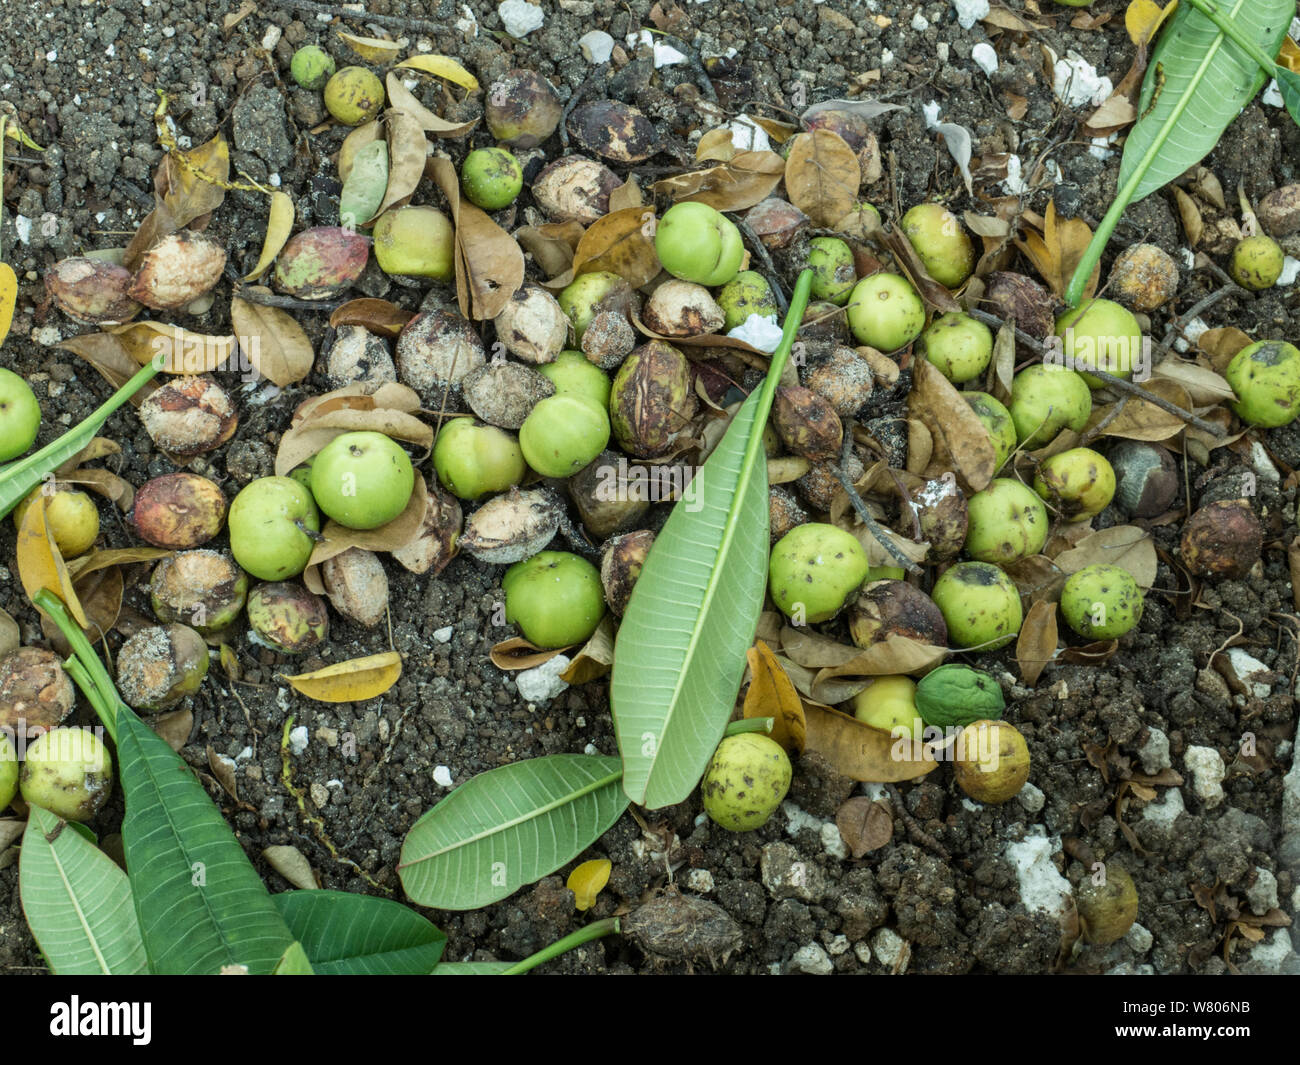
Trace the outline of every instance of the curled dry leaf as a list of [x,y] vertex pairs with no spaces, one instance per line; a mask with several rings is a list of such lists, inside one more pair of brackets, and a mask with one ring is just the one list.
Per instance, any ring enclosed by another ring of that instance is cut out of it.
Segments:
[[817,129],[797,135],[787,157],[784,177],[790,202],[819,226],[832,226],[846,215],[857,201],[861,172],[857,156],[843,138],[829,130]]
[[901,231],[890,227],[882,227],[879,232],[879,238],[893,254],[898,263],[926,304],[935,311],[942,313],[958,312],[962,309],[949,290],[930,276],[910,241]]
[[134,272],[147,251],[161,239],[191,224],[198,229],[203,218],[222,205],[229,183],[230,161],[229,145],[220,133],[213,139],[188,152],[174,149],[165,154],[154,176],[155,208],[142,222],[124,253],[123,265]]
[[630,319],[637,329],[646,336],[667,342],[680,349],[700,348],[723,349],[747,354],[755,358],[748,361],[758,369],[764,369],[769,363],[770,355],[740,339],[717,333],[704,333],[691,336],[670,336],[656,332],[644,323],[638,315],[633,314]]
[[566,648],[543,649],[521,637],[514,637],[495,644],[490,652],[490,659],[495,666],[504,671],[516,671],[534,668],[543,664],[563,652]]
[[[1042,234],[1026,228],[1024,239],[1016,239],[1016,244],[1031,262],[1055,295],[1062,298],[1079,262],[1092,239],[1092,230],[1080,217],[1058,220],[1053,200],[1049,201],[1045,214]],[[1100,271],[1099,262],[1085,287],[1084,296],[1090,297],[1096,292]]]
[[186,744],[193,728],[193,712],[187,708],[159,714],[152,722],[153,729],[175,752],[179,752]]
[[751,680],[743,705],[743,718],[770,717],[774,720],[771,737],[789,753],[799,753],[805,748],[806,727],[802,703],[796,688],[767,644],[760,639],[746,652]]
[[418,393],[408,386],[394,382],[384,382],[377,387],[367,382],[355,382],[335,390],[305,400],[296,408],[291,420],[291,425],[298,426],[311,419],[325,415],[335,410],[350,409],[364,410],[389,409],[412,413],[420,411],[420,401]]
[[1041,554],[1027,557],[1005,565],[1003,569],[1013,580],[1021,597],[1033,602],[1042,601],[1053,603],[1059,601],[1061,589],[1067,576],[1047,556]]
[[1060,657],[1063,662],[1071,664],[1088,665],[1100,665],[1106,661],[1115,654],[1119,646],[1118,638],[1107,641],[1100,641],[1077,647],[1065,647],[1061,652]]
[[308,564],[317,565],[353,546],[376,552],[386,552],[405,546],[417,535],[424,521],[427,507],[427,489],[423,478],[416,476],[411,498],[403,512],[387,524],[371,530],[358,530],[348,529],[332,521],[328,521],[323,531],[323,540],[317,543]]
[[[586,230],[575,248],[571,272],[573,276],[596,271],[608,271],[620,275],[635,289],[656,277],[661,268],[654,243],[655,215],[649,207],[633,207],[606,214]],[[562,287],[558,278],[547,284],[551,287]]]
[[180,327],[149,321],[142,321],[107,328],[106,332],[116,337],[125,352],[137,364],[136,369],[161,356],[161,372],[177,375],[190,375],[206,373],[219,369],[229,360],[235,348],[236,339],[233,335],[215,336],[190,332]]
[[533,256],[545,277],[556,278],[565,275],[572,278],[572,268],[575,250],[585,230],[581,223],[572,220],[567,222],[549,223],[538,226],[523,226],[515,231],[514,236],[523,249]]
[[1157,571],[1157,554],[1151,535],[1137,526],[1123,525],[1096,531],[1080,539],[1076,546],[1057,555],[1054,560],[1056,565],[1067,577],[1089,565],[1103,564],[1116,566],[1129,572],[1141,588],[1148,589],[1154,584]]
[[79,581],[91,573],[113,567],[125,566],[143,562],[150,562],[163,558],[172,556],[174,552],[163,548],[139,546],[127,548],[98,550],[71,560],[68,564],[68,570],[75,581]]
[[129,482],[108,470],[99,468],[83,467],[59,478],[60,483],[66,483],[89,489],[114,503],[124,513],[130,510],[134,499],[134,488]]
[[614,655],[614,623],[611,615],[606,614],[591,637],[574,656],[570,664],[560,675],[560,679],[572,685],[584,684],[608,674],[612,667]]
[[1204,232],[1204,221],[1200,210],[1191,196],[1176,186],[1173,190],[1178,211],[1189,246],[1193,248],[1197,247],[1200,242]]
[[[125,586],[121,570],[115,566],[88,574],[74,581],[74,588],[89,623],[82,627],[84,633],[92,643],[100,641],[116,624],[121,612]],[[57,652],[64,655],[71,655],[71,647],[61,630],[46,616],[41,614],[42,633]]]
[[634,174],[629,174],[627,180],[621,185],[610,191],[608,209],[612,211],[642,206],[644,201],[640,187]]
[[271,265],[291,235],[295,216],[295,211],[292,199],[288,194],[277,190],[270,194],[270,206],[264,242],[257,262],[253,270],[242,279],[247,282],[255,281],[262,276]]
[[[777,153],[770,151],[747,151],[738,153],[716,166],[663,179],[654,184],[654,194],[676,201],[688,200],[702,202],[720,211],[738,211],[752,207],[772,194],[781,181],[787,164]],[[611,193],[611,210],[614,210],[614,197]]]
[[1225,378],[1210,367],[1168,356],[1152,370],[1152,379],[1169,379],[1183,386],[1192,402],[1199,406],[1211,405],[1227,400],[1236,400],[1235,394]]
[[282,477],[315,455],[337,436],[354,431],[373,431],[416,445],[426,451],[431,450],[434,435],[431,427],[413,415],[390,408],[361,409],[345,407],[321,413],[290,429],[282,436],[275,463],[276,474]]
[[239,801],[235,762],[230,758],[215,751],[211,746],[207,744],[205,752],[210,771],[226,793],[234,800]]
[[821,754],[840,774],[862,782],[896,782],[914,779],[932,771],[939,764],[929,749],[905,739],[897,740],[888,732],[874,728],[850,716],[833,709],[805,701],[804,709],[807,728],[805,750]]
[[411,68],[444,79],[472,92],[479,88],[479,82],[471,73],[456,60],[443,55],[431,54],[420,54],[395,65],[397,69]]
[[847,702],[871,684],[870,678],[842,679],[833,678],[814,685],[815,672],[790,660],[783,655],[778,654],[777,658],[796,688],[806,700],[812,700],[823,705],[838,704]]
[[819,687],[829,681],[847,677],[867,677],[898,674],[923,674],[939,664],[947,654],[946,648],[924,643],[911,638],[894,634],[866,649],[840,643],[801,627],[785,626],[781,633],[781,651],[795,663],[815,671],[814,686]]
[[1033,603],[1025,617],[1016,643],[1016,657],[1025,684],[1030,687],[1034,686],[1043,671],[1055,655],[1058,641],[1058,631],[1055,603],[1040,600]]
[[317,701],[333,703],[359,702],[374,698],[389,690],[400,677],[402,670],[402,658],[395,650],[336,663],[309,673],[283,677],[295,690]]
[[25,511],[17,536],[16,557],[20,580],[29,601],[41,590],[47,589],[64,602],[72,616],[83,629],[88,627],[89,622],[74,589],[72,578],[45,519],[48,497],[44,492],[38,494]]
[[419,125],[423,131],[441,138],[453,139],[462,137],[471,131],[477,123],[477,119],[466,122],[452,122],[442,118],[422,104],[416,96],[408,89],[399,75],[390,70],[385,79],[388,100],[392,108],[411,116]]
[[480,320],[497,317],[523,282],[525,265],[523,253],[516,241],[479,208],[462,200],[455,168],[449,159],[435,156],[427,161],[426,170],[445,195],[452,211],[455,230],[457,291],[460,310],[465,317]]
[[1197,348],[1208,357],[1215,371],[1223,372],[1236,354],[1253,342],[1252,338],[1243,331],[1235,327],[1223,327],[1205,331],[1197,340]]
[[[82,358],[93,368],[115,389],[119,388],[141,368],[128,354],[118,338],[108,333],[100,332],[70,338],[55,346],[59,349],[70,351]],[[130,397],[130,403],[138,408],[160,385],[156,379],[150,381]]]
[[384,196],[377,210],[361,225],[368,226],[389,209],[407,203],[415,191],[424,173],[428,149],[428,143],[421,125],[417,118],[401,110],[391,109],[385,114],[384,123],[389,162],[388,181]]
[[355,35],[338,29],[337,35],[354,52],[369,63],[384,64],[391,62],[402,49],[397,41]]
[[[300,324],[284,310],[235,297],[231,299],[230,316],[242,350],[259,374],[279,387],[286,387],[304,379],[310,374],[314,361],[314,353],[311,342]],[[256,286],[249,291],[260,294],[270,294],[268,289]]]
[[836,825],[853,858],[859,859],[869,852],[880,849],[891,841],[893,834],[893,818],[890,804],[862,796],[856,796],[843,803],[836,812]]
[[276,872],[293,886],[302,890],[312,890],[318,887],[309,862],[299,849],[290,845],[274,845],[263,849],[263,857],[272,868]]
[[[1182,419],[1146,401],[1131,396],[1118,415],[1105,426],[1100,435],[1145,441],[1162,441],[1171,439],[1183,431],[1186,425]],[[1192,410],[1191,399],[1182,384],[1170,378],[1154,377],[1144,383],[1142,387],[1185,410]],[[1098,424],[1112,412],[1113,404],[1093,408],[1088,427]]]
[[371,332],[394,340],[415,313],[399,307],[387,300],[376,298],[364,297],[345,302],[330,315],[329,323],[332,328],[348,325],[362,326]]
[[968,495],[983,490],[992,479],[996,457],[990,438],[981,421],[955,387],[927,359],[915,359],[912,364],[914,386],[908,397],[908,411],[929,429],[934,445],[933,460],[922,476],[928,479],[940,477],[947,471],[954,471]]

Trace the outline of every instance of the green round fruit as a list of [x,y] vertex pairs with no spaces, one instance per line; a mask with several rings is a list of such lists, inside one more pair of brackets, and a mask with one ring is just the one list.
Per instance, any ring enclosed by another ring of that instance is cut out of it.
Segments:
[[903,216],[901,228],[932,278],[949,288],[956,288],[966,281],[975,268],[976,260],[972,242],[956,215],[937,203],[923,203],[913,207]]
[[1035,364],[1021,371],[1013,379],[1009,412],[1014,423],[1019,443],[1030,450],[1050,443],[1065,427],[1080,433],[1087,424],[1092,408],[1091,392],[1083,376],[1072,370],[1053,365]]
[[1075,894],[1080,926],[1084,938],[1090,945],[1105,946],[1116,942],[1127,934],[1137,919],[1139,907],[1139,896],[1131,875],[1113,862],[1106,862],[1104,868],[1104,879],[1099,883],[1090,876],[1080,885]]
[[113,761],[104,743],[89,729],[62,727],[47,731],[27,747],[20,775],[20,789],[23,800],[30,805],[40,807],[68,821],[86,822],[92,819],[106,803],[112,792],[113,776]]
[[335,72],[336,66],[334,59],[324,50],[315,44],[300,47],[292,57],[290,67],[291,76],[300,87],[313,91],[320,90]]
[[964,727],[980,720],[995,720],[1000,718],[1005,708],[1005,701],[1001,687],[990,674],[961,664],[954,663],[940,666],[928,673],[917,685],[916,707],[925,724],[945,729],[952,727]]
[[462,190],[471,203],[485,210],[497,210],[509,206],[521,192],[523,183],[523,170],[515,156],[506,149],[498,147],[474,149],[466,156],[461,169]]
[[809,243],[809,249],[806,266],[813,271],[811,295],[814,300],[825,300],[841,306],[847,302],[856,282],[856,271],[852,249],[845,241],[832,237],[815,237]]
[[772,549],[769,570],[769,582],[772,599],[784,614],[806,624],[822,622],[835,616],[864,581],[869,569],[867,556],[858,541],[849,533],[833,525],[820,523],[805,523],[788,532]]
[[1120,637],[1135,627],[1140,620],[1143,608],[1143,594],[1133,576],[1118,566],[1095,564],[1080,570],[1069,577],[1063,587],[1060,600],[1062,613],[1071,629],[1082,637],[1092,640],[1106,640]]
[[1235,354],[1224,375],[1238,398],[1231,406],[1240,419],[1251,425],[1271,428],[1289,424],[1300,414],[1300,348],[1281,341],[1261,341],[1248,346]]
[[318,506],[331,519],[347,528],[365,530],[377,528],[396,518],[406,507],[414,488],[415,473],[409,457],[397,442],[385,434],[372,431],[347,432],[334,439],[316,455],[311,472],[311,492]]
[[36,440],[41,420],[41,409],[35,395],[22,377],[8,369],[0,367],[0,462],[16,458],[24,454]]
[[954,777],[959,787],[973,800],[988,804],[1002,804],[1018,795],[1030,775],[1031,761],[1026,741],[1021,733],[1009,721],[977,721],[963,728],[953,746],[953,761]]
[[1045,505],[1036,493],[1018,480],[997,477],[984,489],[968,499],[968,530],[964,547],[967,554],[978,561],[1006,564],[1039,552],[1046,543],[1050,522]]
[[1057,509],[1062,517],[1069,521],[1086,520],[1100,513],[1114,497],[1116,486],[1115,472],[1108,460],[1096,451],[1083,447],[1070,449],[1052,456],[1040,463],[1034,477],[1034,489],[1040,497]]
[[[79,490],[60,485],[48,496],[46,506],[46,523],[64,559],[73,558],[88,551],[98,537],[100,526],[98,510],[88,494]],[[42,487],[35,490],[15,507],[12,513],[15,528],[20,529],[29,504],[46,489]]]
[[386,211],[376,222],[373,229],[375,259],[385,274],[448,281],[454,277],[454,227],[446,215],[435,207],[409,205]]
[[324,102],[327,110],[336,121],[348,126],[358,126],[376,117],[383,106],[385,99],[384,85],[373,72],[361,66],[349,66],[341,69],[328,78],[324,91]]
[[853,289],[848,304],[847,316],[850,328],[860,344],[867,345],[883,352],[892,352],[910,343],[920,334],[925,322],[925,309],[922,300],[907,280],[900,275],[882,272],[862,279]]
[[1229,273],[1236,283],[1251,291],[1259,291],[1275,286],[1285,265],[1285,253],[1279,244],[1268,235],[1260,234],[1240,241],[1233,250],[1230,262]]
[[658,222],[655,233],[655,247],[664,268],[678,278],[706,286],[722,285],[733,279],[739,270],[744,254],[743,240],[736,225],[711,206],[695,201],[684,201],[671,206]]
[[593,271],[580,275],[560,292],[558,299],[561,308],[573,324],[575,336],[580,340],[587,327],[603,303],[622,290],[631,291],[626,281],[617,274],[607,271]]
[[5,732],[0,731],[0,812],[7,808],[17,793],[20,773],[18,758],[11,741]]
[[250,482],[236,497],[229,510],[228,525],[231,551],[240,567],[252,576],[265,580],[276,581],[302,573],[316,544],[312,534],[320,531],[320,516],[310,491],[297,480],[287,477],[263,477]]
[[931,597],[944,616],[950,638],[957,646],[990,650],[1004,646],[1016,637],[1024,619],[1019,593],[1012,579],[995,565],[982,562],[962,562],[948,568],[935,583]]
[[595,631],[605,613],[603,590],[598,570],[583,558],[568,552],[544,551],[508,568],[502,580],[506,620],[517,625],[526,639],[539,647],[549,649],[584,643]]
[[750,316],[779,317],[779,309],[770,285],[763,275],[753,270],[747,270],[739,273],[721,289],[716,301],[724,314],[724,332],[741,326]]
[[1016,429],[1010,413],[1002,403],[991,395],[981,392],[965,391],[958,393],[963,397],[984,426],[994,447],[995,453],[995,473],[1003,466],[1015,450],[1017,443]]
[[988,326],[961,312],[951,312],[936,318],[921,336],[921,347],[928,361],[937,367],[949,381],[959,384],[974,380],[984,373],[992,358],[993,338]]
[[919,714],[916,701],[917,685],[910,677],[899,675],[876,676],[867,688],[853,698],[853,712],[856,719],[896,737],[921,741],[925,723]]
[[567,477],[586,467],[607,445],[611,430],[610,421],[606,409],[583,397],[571,393],[553,395],[538,402],[525,419],[519,433],[519,445],[529,466],[545,477]]
[[460,499],[475,500],[486,494],[500,492],[520,483],[526,471],[523,454],[516,439],[497,427],[486,425],[469,418],[455,418],[445,423],[439,432],[432,455],[433,464],[442,485]]
[[1134,314],[1117,302],[1104,299],[1091,299],[1060,316],[1056,323],[1056,336],[1060,344],[1060,366],[1080,373],[1090,388],[1101,388],[1106,382],[1086,370],[1098,369],[1124,379],[1130,378],[1133,370],[1143,368],[1145,359],[1143,334]]
[[561,351],[554,361],[537,366],[537,371],[553,383],[557,394],[571,394],[585,398],[607,410],[611,391],[611,382],[608,374],[590,361],[581,351],[569,349]]
[[750,831],[761,827],[777,809],[788,792],[792,777],[792,766],[783,748],[768,736],[752,733],[743,733],[724,738],[715,750],[701,781],[701,794],[705,811],[711,820],[727,830],[738,832]]

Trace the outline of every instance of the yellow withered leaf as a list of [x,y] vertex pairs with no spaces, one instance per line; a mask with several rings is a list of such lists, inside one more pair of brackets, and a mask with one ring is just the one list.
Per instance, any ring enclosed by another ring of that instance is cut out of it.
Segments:
[[771,737],[789,753],[798,753],[804,749],[806,734],[806,724],[802,702],[793,683],[766,643],[759,639],[746,653],[752,678],[743,705],[744,718],[771,717],[774,723]]
[[190,332],[178,326],[149,321],[139,321],[117,326],[106,327],[106,332],[116,337],[128,355],[142,367],[161,355],[162,360],[161,371],[168,374],[195,374],[211,372],[223,366],[234,352],[235,336],[215,336]]
[[78,624],[84,629],[89,627],[89,622],[73,587],[73,582],[46,520],[46,510],[49,496],[42,491],[28,506],[18,533],[16,554],[20,580],[29,599],[33,599],[40,590],[48,589],[64,603]]
[[609,881],[613,864],[607,859],[593,859],[582,863],[569,874],[566,885],[575,895],[575,908],[580,912],[591,908],[600,892]]
[[429,54],[413,56],[395,66],[399,68],[409,68],[419,70],[447,80],[470,91],[478,90],[479,81],[457,61],[446,56]]
[[1288,35],[1283,42],[1276,60],[1278,64],[1295,73],[1300,73],[1300,45]]
[[0,262],[0,345],[2,345],[10,330],[15,309],[17,292],[17,280],[13,270],[7,263]]
[[400,45],[395,41],[356,35],[342,31],[338,31],[338,35],[351,49],[368,62],[375,63],[384,63],[392,60],[400,50]]
[[264,274],[289,238],[295,218],[295,212],[292,200],[286,193],[279,191],[271,192],[271,202],[263,248],[253,271],[244,277],[245,282],[256,280]]
[[1154,39],[1156,32],[1168,16],[1172,14],[1177,5],[1177,0],[1172,0],[1163,6],[1153,0],[1132,0],[1125,12],[1125,24],[1128,34],[1135,45],[1144,46]]
[[400,677],[402,670],[401,656],[396,652],[385,652],[334,664],[310,673],[283,677],[296,690],[314,700],[333,703],[358,702],[377,697],[390,689]]

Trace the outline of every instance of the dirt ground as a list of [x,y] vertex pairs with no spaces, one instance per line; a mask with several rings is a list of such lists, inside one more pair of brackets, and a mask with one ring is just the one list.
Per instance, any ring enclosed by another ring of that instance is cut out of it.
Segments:
[[[1053,666],[1032,691],[1016,685],[1010,650],[980,657],[1008,691],[1007,716],[1029,740],[1033,788],[1001,808],[965,801],[946,768],[898,790],[905,808],[891,844],[857,861],[845,857],[832,821],[837,805],[860,787],[808,759],[798,765],[788,805],[757,832],[730,835],[704,819],[697,797],[674,809],[623,817],[585,857],[609,857],[614,872],[592,915],[623,911],[670,885],[717,902],[743,930],[744,944],[720,967],[728,973],[822,972],[1043,973],[1056,970],[1061,937],[1057,919],[1030,907],[1013,859],[1046,835],[1047,863],[1077,884],[1089,854],[1125,865],[1140,891],[1139,929],[1113,946],[1087,948],[1070,965],[1083,972],[1223,973],[1230,898],[1294,911],[1300,864],[1300,825],[1283,839],[1282,794],[1296,731],[1297,620],[1284,547],[1296,534],[1296,491],[1261,465],[1256,482],[1267,541],[1262,576],[1213,584],[1191,605],[1164,559],[1140,625],[1105,666]],[[335,224],[332,156],[346,131],[305,132],[323,118],[319,95],[284,87],[293,48],[313,40],[350,62],[329,21],[269,0],[225,36],[220,21],[239,5],[188,0],[41,0],[0,11],[0,97],[47,152],[6,153],[3,246],[22,283],[14,327],[0,360],[30,380],[45,413],[40,444],[85,416],[109,391],[84,362],[50,345],[81,330],[42,303],[39,279],[54,260],[92,248],[122,246],[149,208],[151,173],[161,157],[152,119],[159,89],[171,95],[177,132],[198,144],[224,128],[238,169],[291,193],[302,225]],[[289,886],[260,857],[273,844],[297,845],[328,888],[402,895],[394,868],[405,832],[447,790],[433,775],[443,765],[454,783],[514,760],[561,752],[617,753],[603,681],[570,689],[544,705],[527,704],[487,652],[513,631],[491,623],[502,570],[460,556],[436,579],[390,566],[393,643],[406,662],[402,680],[379,700],[331,707],[296,696],[273,678],[285,663],[239,639],[244,682],[232,685],[216,667],[191,705],[195,726],[181,753],[200,773],[274,891]],[[1098,0],[1090,10],[1116,16],[1096,30],[1071,29],[1072,11],[1043,2],[1055,25],[1021,41],[959,26],[951,2],[707,0],[686,4],[678,35],[704,56],[736,51],[751,80],[723,100],[734,111],[748,99],[784,106],[859,93],[858,74],[881,70],[865,92],[905,106],[873,121],[902,206],[937,196],[959,211],[973,207],[940,139],[926,130],[920,105],[937,100],[943,118],[972,130],[976,156],[1014,150],[1027,160],[1075,128],[1043,77],[1039,43],[1079,53],[1117,83],[1133,59],[1119,0]],[[545,4],[545,25],[521,41],[505,36],[494,4],[445,0],[370,0],[370,12],[430,19],[438,31],[393,32],[460,59],[485,85],[514,65],[540,70],[567,98],[591,71],[575,41],[595,27],[619,40],[649,22],[650,0],[565,0]],[[449,937],[446,960],[518,959],[582,924],[562,884],[565,871],[480,912],[428,914]],[[1240,182],[1253,199],[1300,177],[1300,132],[1280,110],[1255,101],[1205,162],[1231,197]],[[297,402],[328,387],[317,373],[267,404],[245,404],[236,438],[191,467],[234,493],[271,469],[275,444]],[[689,92],[674,91],[692,72],[633,59],[601,91],[641,106],[678,143],[702,124]],[[1113,195],[1120,158],[1099,159],[1077,138],[1056,145],[1057,204],[1095,225]],[[1234,325],[1259,338],[1300,339],[1300,300],[1295,286],[1213,306],[1207,325]],[[0,859],[0,971],[41,971],[41,959],[24,926],[12,853]],[[211,223],[241,274],[257,260],[266,201],[235,191]],[[551,962],[548,972],[625,973],[679,969],[613,936]],[[1170,194],[1161,191],[1128,211],[1111,248],[1147,239],[1177,256],[1185,241]],[[134,484],[172,470],[129,408],[106,427],[125,447],[114,469]],[[1269,929],[1256,948],[1236,934],[1231,964],[1248,972],[1300,972],[1289,928]],[[1238,630],[1275,682],[1234,692],[1208,660]],[[0,524],[0,605],[21,622],[25,641],[41,641],[39,622],[16,586],[14,527]],[[293,671],[387,649],[388,632],[364,630],[335,615],[329,650]],[[1219,449],[1209,470],[1189,464],[1192,503],[1230,494],[1242,460]],[[1221,803],[1199,797],[1184,758],[1192,746],[1214,747],[1228,766]],[[1187,783],[1116,803],[1123,768],[1143,766],[1172,766]],[[316,828],[281,782],[280,734],[288,714],[309,733],[305,750],[290,760]],[[1211,275],[1184,269],[1178,298],[1154,319],[1152,333],[1219,284]],[[1300,428],[1260,434],[1277,462],[1300,468]],[[238,804],[208,776],[207,747],[237,761]],[[209,334],[229,332],[226,298],[186,326]],[[100,505],[107,546],[135,543],[118,512]],[[1000,68],[989,77],[969,57],[986,40],[998,50]],[[422,293],[379,280],[375,292],[414,308]],[[1163,552],[1176,551],[1178,525],[1153,530]],[[865,193],[890,214],[888,176]],[[1223,888],[1215,915],[1197,903],[1197,892]],[[1023,118],[1008,119],[1005,92],[1027,99]],[[302,316],[314,343],[322,341],[325,315]],[[454,156],[491,139],[479,130],[465,144],[445,142]],[[100,835],[114,833],[121,806],[99,818]],[[269,31],[278,38],[269,60],[257,52]],[[1043,212],[1050,190],[1039,190],[1027,202]],[[663,154],[635,171],[675,165]],[[148,612],[139,586],[126,603]],[[344,26],[368,34],[364,14]],[[1095,527],[1123,522],[1109,509]],[[1239,754],[1248,732],[1257,754]]]

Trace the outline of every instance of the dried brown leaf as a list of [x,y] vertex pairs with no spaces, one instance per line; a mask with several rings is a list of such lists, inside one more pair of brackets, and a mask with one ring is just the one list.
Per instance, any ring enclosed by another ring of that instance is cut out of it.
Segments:
[[[738,153],[716,166],[663,179],[654,184],[655,194],[675,201],[696,201],[705,203],[720,211],[739,211],[753,206],[772,194],[781,181],[786,169],[786,162],[777,153],[770,151],[746,151]],[[615,207],[611,193],[611,211]]]
[[767,644],[759,640],[746,652],[751,680],[743,705],[743,718],[771,717],[774,721],[771,737],[789,753],[799,753],[805,748],[806,726],[802,703],[796,688]]
[[584,684],[608,674],[612,667],[614,656],[614,624],[611,616],[606,614],[593,634],[573,657],[569,665],[560,675],[560,679],[572,685]]
[[927,359],[915,359],[912,364],[914,377],[912,390],[908,397],[908,411],[925,424],[934,441],[935,460],[924,474],[928,478],[939,477],[949,470],[955,471],[967,494],[983,490],[992,479],[996,455],[987,430],[958,390]]
[[1055,603],[1040,600],[1033,603],[1025,617],[1017,640],[1016,657],[1025,684],[1030,687],[1035,686],[1039,677],[1055,655],[1058,641],[1058,633]]
[[403,328],[414,316],[413,312],[407,311],[384,299],[364,297],[345,302],[332,313],[328,323],[334,328],[346,325],[355,325],[364,327],[372,333],[392,339],[396,338]]
[[401,514],[385,525],[369,530],[356,530],[345,528],[332,521],[328,522],[323,531],[323,540],[317,543],[309,560],[309,564],[318,565],[353,546],[376,552],[386,552],[403,547],[417,535],[424,521],[427,507],[427,489],[423,477],[416,476],[410,500]]
[[1067,577],[1090,565],[1101,564],[1116,566],[1129,572],[1141,588],[1148,589],[1154,584],[1157,570],[1157,555],[1151,534],[1135,526],[1124,525],[1112,527],[1094,532],[1081,539],[1074,548],[1058,554],[1053,561]]
[[219,336],[194,333],[177,326],[150,321],[142,321],[107,327],[106,331],[116,337],[126,354],[140,367],[157,358],[162,360],[161,371],[168,374],[185,375],[206,373],[219,369],[229,360],[235,349],[236,339],[233,335]]
[[930,772],[939,764],[931,751],[906,739],[896,740],[890,733],[874,728],[838,711],[806,701],[804,709],[807,726],[805,750],[819,753],[842,775],[864,782],[895,782],[914,779]]
[[891,805],[885,802],[872,800],[864,796],[858,796],[849,799],[836,810],[836,824],[843,840],[855,860],[888,844],[892,839],[894,826]]
[[[315,357],[311,342],[300,324],[284,310],[235,297],[231,299],[230,316],[242,350],[259,374],[279,387],[286,387],[306,378],[311,372]],[[254,293],[270,293],[267,289],[255,286],[248,290]]]
[[816,129],[797,135],[786,159],[785,180],[789,201],[820,226],[831,226],[846,215],[856,203],[861,179],[861,171],[857,156],[843,138],[830,130]]

